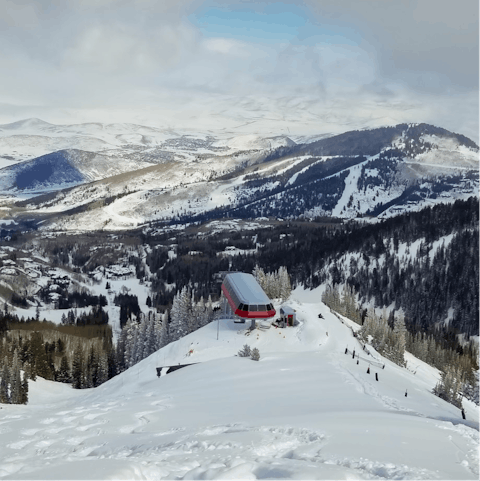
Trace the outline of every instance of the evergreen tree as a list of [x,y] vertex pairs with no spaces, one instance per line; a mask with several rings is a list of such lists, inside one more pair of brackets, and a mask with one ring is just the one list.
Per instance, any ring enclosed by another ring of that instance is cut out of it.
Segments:
[[31,379],[32,379],[32,372],[30,363],[27,360],[23,365],[24,374],[24,378]]
[[263,269],[256,265],[252,273],[252,274],[264,291],[266,292],[267,288],[267,277]]
[[459,370],[452,366],[446,366],[444,371],[442,372],[440,381],[432,392],[439,397],[461,409],[462,407],[460,391],[461,383],[461,379]]
[[165,346],[169,343],[168,330],[168,311],[162,314],[161,318],[154,318],[156,339],[155,346],[156,350],[158,350]]
[[21,394],[21,398],[20,400],[21,404],[27,404],[28,402],[29,387],[28,383],[28,379],[24,374],[22,382]]
[[200,326],[200,312],[195,302],[194,297],[194,292],[192,292],[188,299],[184,299],[186,303],[185,308],[186,311],[185,314],[187,321],[187,328],[189,333],[196,331]]
[[188,334],[188,318],[191,313],[189,307],[191,304],[191,297],[187,287],[185,286],[174,298],[170,314],[169,333],[169,338],[171,342],[178,340]]
[[84,368],[83,353],[80,342],[78,343],[74,350],[72,364],[72,387],[76,389],[81,389],[84,385]]
[[70,368],[67,358],[68,357],[64,354],[61,359],[59,370],[57,378],[58,381],[64,383],[68,383],[71,381]]
[[10,373],[8,365],[8,357],[4,357],[3,369],[1,373],[0,386],[0,402],[5,404],[10,403],[10,394],[9,390],[10,378]]
[[257,348],[253,348],[251,352],[251,359],[255,361],[259,361],[260,359],[260,354],[258,349]]
[[146,323],[145,330],[145,338],[143,344],[144,348],[142,358],[146,358],[151,354],[156,351],[155,344],[156,339],[155,332],[155,318],[152,312],[150,310],[147,317],[144,319],[145,325]]
[[279,296],[282,300],[284,302],[290,297],[291,293],[291,284],[290,277],[288,273],[287,268],[283,266],[281,266],[278,271],[279,292]]
[[249,345],[245,344],[242,349],[238,352],[238,356],[241,357],[250,357],[252,353],[251,349]]
[[108,380],[109,378],[109,374],[108,357],[106,353],[102,352],[99,356],[97,373],[96,386],[98,386],[102,384]]
[[17,349],[15,349],[13,359],[11,371],[10,384],[10,402],[13,404],[21,404],[22,398],[22,383]]
[[395,355],[394,362],[401,366],[405,366],[405,358],[404,358],[406,343],[406,328],[404,320],[403,312],[399,312],[394,322],[394,348]]
[[135,351],[136,332],[138,328],[138,323],[130,318],[125,325],[122,331],[125,335],[124,340],[124,350],[125,368],[128,368],[134,365]]

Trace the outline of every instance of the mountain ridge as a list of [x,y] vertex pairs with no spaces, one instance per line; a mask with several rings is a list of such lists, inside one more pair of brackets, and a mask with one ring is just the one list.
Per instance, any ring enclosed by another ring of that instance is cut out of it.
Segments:
[[[58,194],[58,207],[52,207],[56,201],[49,202],[50,207],[31,201],[28,211],[38,214],[75,208],[90,198],[92,202],[121,195],[122,199],[107,206],[96,205],[94,223],[86,212],[48,224],[48,228],[60,229],[86,225],[90,229],[104,228],[123,229],[151,222],[187,222],[207,220],[224,216],[252,217],[311,218],[318,216],[331,216],[347,219],[366,216],[387,216],[428,205],[467,197],[478,193],[478,148],[474,142],[461,135],[427,124],[399,124],[395,126],[350,132],[317,140],[308,144],[297,144],[286,136],[271,136],[263,139],[257,135],[241,136],[219,140],[210,135],[175,137],[153,147],[132,146],[130,151],[116,150],[92,153],[71,149],[49,156],[60,155],[67,159],[72,168],[83,176],[81,181],[73,171],[70,186],[77,182],[75,189]],[[34,165],[45,159],[41,157],[28,162],[1,169],[0,174],[11,179],[3,183],[4,194],[9,196],[16,182],[11,180],[12,172],[22,171],[22,165]],[[143,169],[156,164],[160,166],[149,175]],[[56,188],[54,179],[45,183],[49,190]]]

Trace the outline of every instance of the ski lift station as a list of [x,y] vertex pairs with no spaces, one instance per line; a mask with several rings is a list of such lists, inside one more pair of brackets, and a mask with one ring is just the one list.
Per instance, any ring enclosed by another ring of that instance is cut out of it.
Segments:
[[266,319],[274,317],[276,313],[270,300],[256,280],[251,274],[237,272],[226,274],[221,287],[223,293],[234,315],[242,319],[251,319],[253,322],[256,319]]

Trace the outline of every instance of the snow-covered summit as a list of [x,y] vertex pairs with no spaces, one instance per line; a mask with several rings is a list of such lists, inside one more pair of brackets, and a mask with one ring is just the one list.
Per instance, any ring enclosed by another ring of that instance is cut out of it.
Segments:
[[0,125],[0,129],[5,130],[39,129],[52,127],[54,125],[37,118],[29,118],[27,119],[21,120],[13,123],[5,124]]

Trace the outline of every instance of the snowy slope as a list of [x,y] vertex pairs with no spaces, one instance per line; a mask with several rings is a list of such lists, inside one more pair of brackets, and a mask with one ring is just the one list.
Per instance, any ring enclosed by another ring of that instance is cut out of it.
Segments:
[[[181,132],[129,124],[86,124],[58,126],[32,119],[0,127],[0,142],[21,135],[43,135],[51,139],[72,139],[76,136],[103,142],[105,148],[92,148],[90,152],[70,149],[0,169],[0,202],[6,205],[12,202],[12,196],[31,197],[42,192],[77,186],[46,201],[33,202],[26,208],[27,214],[57,215],[42,228],[65,231],[78,231],[103,229],[116,230],[135,228],[150,222],[176,220],[199,216],[203,219],[222,216],[248,217],[312,218],[327,215],[349,219],[364,216],[387,217],[433,205],[478,195],[478,146],[465,137],[427,124],[401,124],[394,127],[350,132],[335,136],[325,136],[308,144],[298,145],[288,137],[224,131],[220,133]],[[47,163],[51,173],[40,182],[35,177],[45,165],[45,157],[61,155],[57,164]],[[61,216],[61,212],[77,209],[76,215]],[[5,162],[15,158],[11,152]],[[16,215],[24,213],[15,209]]]
[[201,154],[230,153],[246,150],[262,150],[295,145],[293,141],[284,135],[264,136],[249,133],[245,135],[240,128],[234,131],[223,130],[214,133],[181,129],[176,130],[124,123],[107,124],[103,123],[90,123],[66,125],[51,124],[38,119],[27,119],[22,121],[0,125],[0,167],[24,160],[30,159],[63,149],[73,149],[122,156],[134,155],[139,153],[147,156],[158,149],[186,155],[193,152]]
[[[361,351],[359,363],[344,352],[345,348],[361,350],[347,322],[343,325],[318,299],[318,292],[295,291],[292,304],[301,323],[296,328],[259,330],[246,337],[244,325],[220,320],[218,341],[217,324],[213,323],[164,348],[98,388],[86,391],[74,391],[65,386],[41,380],[30,384],[30,404],[26,406],[4,405],[0,412],[0,479],[370,479],[478,479],[478,412],[468,403],[466,407],[467,421],[462,421],[459,410],[429,393],[439,375],[431,368],[417,368],[417,375],[380,358],[366,374],[371,357]],[[260,349],[261,360],[257,362],[233,356],[245,342]],[[155,367],[180,363],[197,363],[157,379]],[[320,311],[325,319],[316,317]]]

